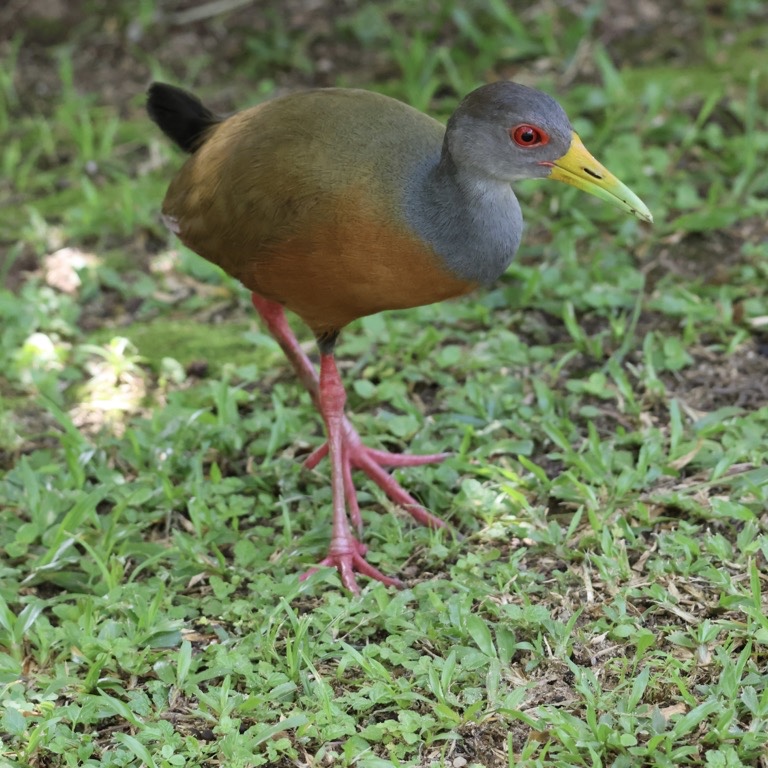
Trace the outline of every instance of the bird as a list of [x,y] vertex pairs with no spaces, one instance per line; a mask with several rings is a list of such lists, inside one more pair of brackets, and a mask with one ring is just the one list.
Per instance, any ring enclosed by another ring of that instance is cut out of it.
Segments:
[[[317,88],[279,95],[226,117],[213,113],[194,93],[157,81],[148,88],[146,107],[151,121],[189,156],[173,178],[162,203],[161,219],[184,245],[240,281],[250,293],[254,308],[286,356],[323,419],[327,440],[303,462],[310,469],[329,458],[332,505],[332,528],[327,556],[301,578],[324,566],[336,567],[343,587],[359,593],[356,573],[395,587],[403,583],[369,564],[352,470],[360,470],[420,524],[439,529],[447,524],[419,503],[386,469],[443,461],[448,452],[419,456],[368,448],[346,414],[346,395],[334,354],[340,331],[357,319],[383,311],[416,307],[458,297],[492,284],[509,266],[521,242],[524,218],[512,185],[523,179],[553,179],[582,189],[649,223],[653,217],[643,201],[588,152],[559,103],[547,93],[505,79],[480,86],[462,99],[445,124],[400,101],[373,91],[351,88]],[[314,334],[319,354],[319,373],[286,321],[286,310],[298,316]]]

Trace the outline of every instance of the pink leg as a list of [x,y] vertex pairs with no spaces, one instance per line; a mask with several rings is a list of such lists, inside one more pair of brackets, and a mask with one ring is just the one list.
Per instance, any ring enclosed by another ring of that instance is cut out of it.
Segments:
[[332,355],[321,355],[321,373],[319,378],[313,365],[298,343],[286,320],[282,306],[254,294],[252,298],[254,306],[285,353],[324,419],[328,435],[328,441],[309,455],[304,464],[312,470],[325,456],[330,455],[332,475],[333,515],[333,530],[329,555],[320,565],[334,565],[339,569],[344,585],[353,592],[358,591],[353,574],[355,570],[388,584],[400,583],[383,575],[364,560],[365,546],[352,537],[345,513],[345,505],[355,526],[361,532],[362,522],[352,477],[352,468],[360,469],[388,495],[390,499],[405,509],[421,524],[436,528],[445,526],[444,522],[430,513],[399,485],[382,467],[416,466],[441,461],[450,454],[444,453],[418,456],[392,453],[366,447],[344,413],[346,396]]
[[369,564],[363,557],[360,544],[351,533],[345,507],[347,480],[345,475],[344,410],[346,395],[338,373],[333,355],[322,355],[319,392],[321,412],[327,428],[331,470],[333,509],[333,525],[330,547],[327,557],[318,565],[336,567],[346,588],[355,593],[360,592],[354,575],[356,571],[389,585],[400,586],[399,580],[388,577]]
[[285,317],[285,312],[280,304],[263,298],[256,294],[252,294],[252,303],[260,316],[290,362],[305,388],[309,393],[316,407],[320,409],[319,394],[319,381],[317,373],[312,363],[302,349],[298,342]]

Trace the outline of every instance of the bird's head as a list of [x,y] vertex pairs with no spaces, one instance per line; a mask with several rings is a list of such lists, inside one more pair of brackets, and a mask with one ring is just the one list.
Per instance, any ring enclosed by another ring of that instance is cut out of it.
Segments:
[[523,179],[546,177],[570,184],[599,197],[648,222],[652,222],[652,215],[640,198],[610,172],[589,153],[572,127],[562,107],[549,95],[513,82],[503,81],[479,87],[463,100],[448,122],[445,144],[457,168],[471,172],[476,176],[509,183]]

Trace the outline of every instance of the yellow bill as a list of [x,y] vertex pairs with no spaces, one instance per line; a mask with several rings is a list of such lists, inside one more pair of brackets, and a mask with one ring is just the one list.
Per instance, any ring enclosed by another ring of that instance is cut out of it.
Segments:
[[568,152],[562,157],[552,163],[552,169],[549,178],[572,185],[619,207],[644,221],[653,223],[653,216],[641,199],[593,157],[585,147],[578,135],[574,131]]

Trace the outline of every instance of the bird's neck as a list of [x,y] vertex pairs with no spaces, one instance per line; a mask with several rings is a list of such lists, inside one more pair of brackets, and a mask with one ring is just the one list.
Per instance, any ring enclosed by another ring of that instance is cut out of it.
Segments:
[[422,170],[405,201],[407,214],[411,225],[437,252],[451,271],[461,278],[481,284],[488,284],[496,280],[510,264],[520,244],[523,222],[520,206],[509,184],[477,175],[457,167],[448,152],[444,149],[439,162]]

